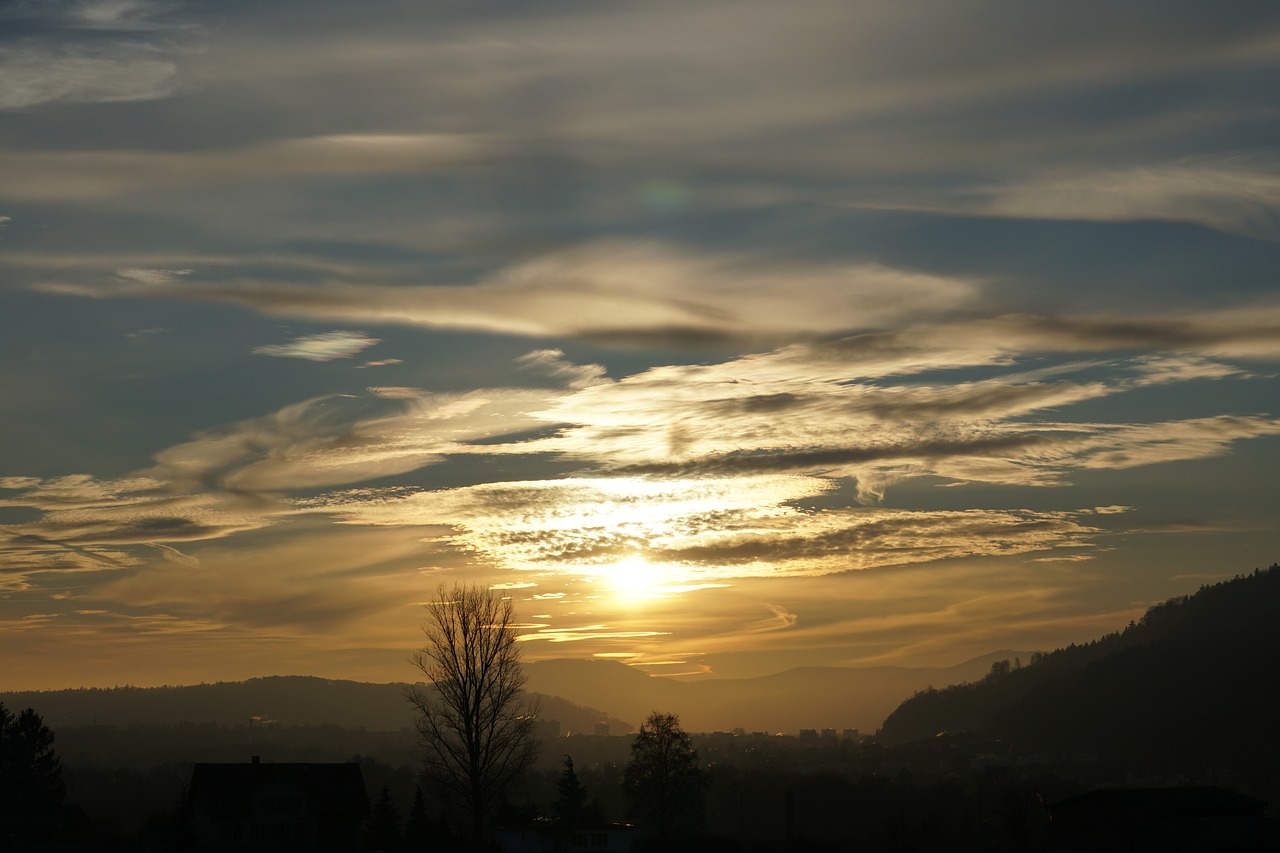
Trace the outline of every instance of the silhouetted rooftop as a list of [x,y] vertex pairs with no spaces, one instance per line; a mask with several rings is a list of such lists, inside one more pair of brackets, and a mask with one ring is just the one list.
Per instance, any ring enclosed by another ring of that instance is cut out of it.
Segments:
[[1267,805],[1264,801],[1214,786],[1190,786],[1184,787],[1117,789],[1101,789],[1049,804],[1051,810],[1092,807],[1133,812],[1143,812],[1154,815],[1187,817],[1194,816],[1225,816],[1250,814],[1263,811]]
[[264,787],[282,783],[300,787],[305,794],[308,811],[334,818],[361,818],[368,812],[368,802],[360,766],[354,763],[202,763],[194,765],[190,793],[191,799],[206,816],[221,818],[246,817],[255,813],[254,798]]

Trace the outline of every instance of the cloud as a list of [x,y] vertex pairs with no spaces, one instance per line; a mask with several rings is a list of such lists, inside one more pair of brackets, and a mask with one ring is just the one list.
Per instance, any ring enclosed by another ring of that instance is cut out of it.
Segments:
[[1272,241],[1280,239],[1280,165],[1267,158],[1235,152],[1223,155],[1206,155],[1169,162],[1144,162],[1134,165],[1091,164],[1071,172],[1037,173],[1033,165],[1030,176],[1020,171],[999,181],[959,187],[937,186],[898,188],[888,195],[874,190],[831,203],[855,208],[899,210],[999,218],[1109,222],[1157,221],[1193,223],[1230,234]]
[[116,269],[116,276],[123,281],[145,285],[164,285],[173,283],[176,278],[190,275],[195,271],[191,269],[160,269],[136,267]]
[[287,406],[271,414],[202,433],[190,441],[159,451],[151,475],[171,482],[215,484],[237,492],[266,493],[353,483],[411,471],[443,460],[447,455],[478,452],[473,443],[544,426],[544,421],[532,414],[545,408],[552,391],[537,389],[483,389],[466,393],[438,394],[402,388],[378,388],[368,397],[336,396],[317,398]]
[[159,551],[164,559],[175,564],[192,568],[201,566],[199,559],[195,557],[184,553],[173,547],[159,543],[146,543]]
[[50,479],[31,477],[0,477],[0,488],[23,491],[21,496],[0,499],[0,506],[28,506],[48,510],[87,509],[118,507],[146,503],[155,499],[155,495],[163,489],[165,483],[158,479],[142,476],[127,477],[114,480],[101,480],[87,474],[76,474]]
[[23,109],[50,102],[102,102],[146,100],[164,97],[173,92],[177,67],[172,60],[135,54],[129,56],[123,49],[108,51],[86,47],[58,49],[24,48],[0,48],[0,110]]
[[998,424],[1020,416],[1118,393],[1102,382],[1016,382],[1002,378],[978,382],[894,385],[855,381],[860,365],[819,355],[808,359],[786,350],[712,365],[662,367],[563,397],[543,415],[550,421],[574,425],[526,446],[526,450],[552,451],[639,473],[679,472],[686,465],[693,469],[751,470],[837,467],[860,461],[967,453],[988,455],[1043,443],[1045,437]]
[[11,525],[0,529],[0,541],[4,547],[4,558],[0,565],[0,582],[11,588],[26,589],[31,585],[29,577],[51,573],[111,571],[136,565],[142,561],[136,554],[116,546],[100,544],[79,544],[63,541],[33,532],[31,525]]
[[1241,368],[1196,355],[1172,355],[1168,356],[1154,355],[1133,359],[1132,369],[1141,375],[1138,382],[1145,385],[1156,385],[1206,379],[1215,380],[1233,376],[1243,377],[1246,373]]
[[772,616],[760,621],[751,629],[751,633],[764,633],[790,629],[795,626],[799,618],[797,614],[785,607],[777,604],[766,604],[765,607],[772,612]]
[[281,357],[295,358],[313,361],[329,361],[341,358],[349,358],[370,347],[378,344],[381,340],[369,336],[363,332],[349,331],[332,331],[297,338],[285,344],[263,345],[253,349],[253,354]]
[[[99,601],[126,604],[131,612],[161,612],[180,622],[197,621],[233,636],[241,631],[276,640],[315,638],[322,631],[338,631],[360,646],[400,647],[406,637],[415,636],[420,613],[411,605],[425,587],[420,568],[425,560],[446,567],[454,557],[434,553],[415,537],[388,530],[322,527],[305,518],[286,522],[280,529],[263,532],[247,544],[219,540],[193,545],[191,556],[200,563],[177,566],[163,558],[154,558],[128,572],[114,575],[92,591]],[[317,548],[325,557],[317,560]]]
[[0,46],[0,109],[27,109],[50,103],[82,103],[140,101],[164,98],[176,90],[180,59],[201,44],[204,37],[202,28],[168,15],[172,4],[110,0],[71,3],[54,1],[46,3],[11,3],[0,15],[0,21],[13,21],[14,30],[24,35]]
[[33,200],[84,200],[157,191],[168,193],[184,189],[197,189],[212,184],[247,183],[297,176],[354,176],[437,171],[490,158],[493,143],[474,134],[434,134],[317,136],[278,140],[212,150],[177,151],[129,150],[56,152],[36,150],[7,150],[0,171],[9,198]]
[[607,381],[605,369],[599,364],[578,365],[565,360],[563,351],[554,349],[532,351],[518,358],[515,362],[519,368],[565,380],[567,385],[572,388],[588,387]]
[[[75,23],[80,27],[89,29],[143,31],[161,26],[156,18],[168,10],[170,4],[151,2],[144,0],[82,0],[71,5],[69,11]],[[55,7],[60,4],[49,4]]]
[[[1064,102],[1079,113],[1082,93],[1113,91],[1192,74],[1203,81],[1216,70],[1244,69],[1272,55],[1276,22],[1271,11],[1251,10],[1228,23],[1186,8],[1156,17],[1157,5],[1137,3],[1099,29],[1094,16],[1072,8],[1029,17],[1016,2],[932,2],[905,6],[813,0],[782,8],[756,0],[598,7],[561,6],[515,16],[431,7],[394,16],[368,11],[358,18],[330,13],[309,26],[285,28],[265,12],[240,18],[243,29],[218,44],[203,66],[215,81],[278,107],[280,124],[314,112],[321,94],[343,85],[350,98],[342,116],[374,116],[373,125],[404,124],[406,104],[415,105],[414,117],[441,117],[463,127],[501,127],[532,145],[581,158],[719,162],[736,171],[842,174],[864,170],[885,174],[911,160],[937,162],[943,150],[955,159],[997,163],[1015,151],[1021,160],[1044,162],[1044,147],[1077,152],[1090,127],[1059,119],[1038,151],[1017,151],[1026,124],[1045,123],[1045,113],[1027,109],[1028,102]],[[1186,109],[1193,111],[1221,91],[1210,76]],[[1107,125],[1123,121],[1107,114],[1090,118]]]
[[41,478],[21,476],[10,476],[6,477],[0,477],[0,488],[15,490],[18,489],[28,489],[37,486],[42,482]]
[[1007,314],[939,323],[924,323],[899,329],[862,333],[828,341],[800,343],[757,357],[763,365],[803,365],[810,370],[852,370],[862,379],[958,368],[1011,364],[1017,359],[1039,354],[1116,353],[1190,357],[1205,359],[1280,360],[1280,305],[1270,299],[1210,310],[1157,313],[1133,316]]
[[106,297],[143,295],[230,302],[285,316],[471,329],[507,335],[576,337],[623,345],[661,341],[788,340],[895,323],[905,318],[944,313],[962,307],[977,296],[977,286],[965,281],[868,264],[772,261],[749,253],[697,251],[661,243],[604,240],[552,253],[510,266],[473,284],[420,286],[334,283],[308,285],[258,280],[235,283],[191,282],[163,293],[119,282],[99,287],[45,283],[45,291]]
[[189,565],[194,559],[172,547],[175,542],[195,542],[229,537],[268,527],[288,508],[223,493],[179,493],[167,482],[151,477],[138,476],[102,481],[87,475],[72,475],[51,479],[11,477],[0,480],[0,486],[19,493],[0,499],[0,507],[27,507],[41,511],[37,520],[0,526],[0,544],[4,553],[0,572],[23,579],[46,573],[109,571],[145,564],[144,550],[158,550],[167,561]]
[[1077,219],[1101,221],[1149,220],[1171,220],[1191,222],[1230,233],[1273,240],[1280,239],[1280,170],[1227,161],[1145,166],[1038,179],[993,190],[982,210],[993,215],[1051,219]]
[[1070,442],[1065,449],[1075,457],[1070,461],[1084,468],[1122,469],[1179,460],[1209,458],[1225,454],[1232,444],[1239,440],[1280,434],[1280,419],[1223,415],[1213,417],[1152,424],[1119,425],[1099,430],[1096,435]]
[[[915,328],[863,336],[797,344],[709,364],[660,366],[612,381],[596,365],[572,365],[559,350],[534,350],[518,362],[568,380],[567,388],[499,388],[443,394],[406,386],[374,386],[367,396],[320,397],[204,433],[156,453],[154,467],[115,481],[80,475],[51,479],[7,477],[0,484],[18,493],[0,504],[41,509],[41,520],[12,528],[33,554],[77,553],[76,564],[99,562],[91,549],[213,540],[266,527],[292,515],[326,513],[357,525],[432,527],[441,544],[481,554],[494,566],[600,565],[642,551],[657,561],[718,575],[827,571],[965,556],[1077,547],[1097,535],[1080,519],[1103,509],[1060,514],[1017,511],[877,516],[873,509],[813,512],[800,508],[851,484],[857,501],[876,505],[896,482],[930,477],[946,482],[1033,486],[1063,485],[1076,470],[1125,468],[1223,455],[1238,441],[1280,434],[1280,421],[1266,416],[1217,416],[1148,423],[1075,422],[1046,417],[1050,411],[1159,383],[1233,375],[1231,367],[1181,349],[1264,352],[1271,314],[1235,309],[1196,316],[1122,322],[1076,318],[1007,317],[958,323],[969,334],[936,336]],[[595,476],[526,481],[476,465],[473,485],[438,491],[360,490],[283,501],[280,494],[357,483],[480,454],[516,465],[536,457]],[[1037,348],[1092,351],[1140,344],[1169,346],[1176,354],[1096,360],[1077,366],[1100,378],[1044,380],[1071,366],[1020,372],[1017,360]],[[937,371],[967,364],[1004,366],[991,379],[949,382]],[[897,379],[927,370],[932,381]]]
[[386,399],[415,400],[424,400],[431,395],[423,389],[403,386],[369,386],[367,390],[374,395]]
[[[70,548],[81,546],[147,544],[206,540],[258,529],[271,523],[272,512],[262,504],[243,500],[224,494],[162,495],[118,505],[108,504],[46,510],[37,522],[7,525],[9,531],[23,541],[38,542],[42,547],[51,546]],[[22,499],[10,500],[10,505],[22,505]]]
[[670,632],[647,630],[635,631],[617,630],[606,624],[591,624],[587,625],[558,628],[540,628],[522,633],[516,639],[521,642],[547,641],[555,643],[646,638],[664,636]]
[[490,484],[436,492],[340,494],[298,502],[301,507],[331,513],[348,523],[397,526],[409,519],[437,521],[457,528],[444,541],[482,554],[494,564],[524,570],[550,570],[589,576],[614,563],[642,553],[649,564],[680,581],[697,583],[721,578],[823,574],[981,554],[1010,554],[1087,544],[1099,532],[1076,519],[1084,513],[1038,513],[1026,511],[912,512],[874,509],[803,511],[792,503],[829,492],[833,484],[815,477],[740,476],[731,478],[665,479],[605,478]]
[[173,9],[173,4],[151,0],[12,0],[0,13],[0,20],[13,20],[36,25],[37,29],[50,30],[114,30],[145,31],[162,25],[161,19]]

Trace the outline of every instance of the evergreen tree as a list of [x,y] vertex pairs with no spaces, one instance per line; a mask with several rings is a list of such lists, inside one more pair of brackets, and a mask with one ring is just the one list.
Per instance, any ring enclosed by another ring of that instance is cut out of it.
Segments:
[[384,785],[366,826],[366,848],[371,851],[384,851],[388,853],[400,850],[401,842],[400,816],[392,799],[388,787]]
[[420,786],[415,786],[414,800],[410,809],[404,831],[404,849],[409,853],[416,853],[427,850],[432,844],[433,838],[437,833],[437,829],[427,814],[425,799]]
[[65,794],[60,762],[53,748],[54,734],[33,709],[28,708],[15,717],[0,702],[0,826],[8,827],[19,839],[51,835],[56,827],[58,814]]
[[558,796],[553,806],[554,816],[557,823],[563,825],[581,824],[584,820],[583,812],[586,799],[586,791],[576,774],[572,757],[565,755],[563,763],[563,768],[557,784]]

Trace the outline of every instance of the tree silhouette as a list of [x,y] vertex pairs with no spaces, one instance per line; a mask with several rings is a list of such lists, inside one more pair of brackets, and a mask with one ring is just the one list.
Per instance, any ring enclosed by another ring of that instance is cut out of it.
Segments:
[[389,853],[400,850],[401,842],[400,815],[392,799],[388,786],[384,785],[365,827],[365,843],[368,850]]
[[65,792],[61,774],[60,760],[53,749],[54,735],[35,711],[29,708],[14,716],[0,702],[0,829],[13,832],[18,838],[30,838],[51,833],[55,827],[58,814]]
[[421,853],[422,851],[452,849],[453,845],[444,827],[430,818],[427,811],[426,800],[420,786],[415,786],[413,802],[409,811],[404,830],[404,849],[410,853]]
[[573,825],[583,822],[583,811],[586,800],[586,791],[576,774],[572,757],[565,755],[563,763],[563,769],[557,783],[557,798],[553,807],[556,822],[562,825]]
[[631,758],[624,771],[623,787],[634,815],[645,824],[649,833],[656,836],[660,844],[665,845],[681,835],[695,831],[700,824],[706,784],[704,775],[697,765],[697,755],[686,732],[680,727],[678,715],[653,712],[642,725],[632,744]]
[[525,705],[523,692],[526,681],[519,659],[511,600],[488,588],[469,585],[440,586],[435,600],[426,606],[428,615],[422,627],[428,642],[410,660],[432,683],[431,687],[410,687],[406,696],[418,711],[417,729],[426,752],[427,776],[446,803],[466,817],[473,845],[482,844],[485,821],[511,784],[531,766],[537,753],[532,724],[537,708]]

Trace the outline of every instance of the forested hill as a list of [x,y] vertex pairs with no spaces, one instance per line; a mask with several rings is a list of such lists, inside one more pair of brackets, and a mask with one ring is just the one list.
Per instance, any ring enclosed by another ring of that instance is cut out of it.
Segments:
[[[243,681],[155,688],[119,687],[0,694],[0,701],[13,708],[35,707],[50,726],[101,724],[125,725],[131,723],[160,724],[213,722],[223,725],[271,724],[290,725],[332,725],[381,731],[396,731],[414,724],[414,712],[403,695],[406,684],[378,684],[300,676],[274,676]],[[534,694],[539,700],[541,717],[559,720],[563,731],[591,731],[598,722],[609,722],[613,731],[630,731],[634,724],[558,697]]]
[[887,745],[929,738],[940,732],[969,732],[999,738],[1017,751],[1054,756],[1092,754],[1150,771],[1235,769],[1272,762],[1280,756],[1280,734],[1271,697],[1280,666],[1280,564],[1211,586],[1151,608],[1137,624],[1084,645],[1074,645],[1042,656],[1021,667],[996,665],[982,681],[919,693],[902,704],[886,720],[880,734]]

